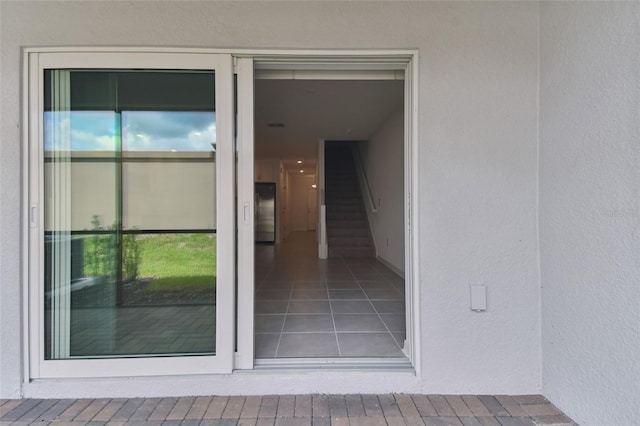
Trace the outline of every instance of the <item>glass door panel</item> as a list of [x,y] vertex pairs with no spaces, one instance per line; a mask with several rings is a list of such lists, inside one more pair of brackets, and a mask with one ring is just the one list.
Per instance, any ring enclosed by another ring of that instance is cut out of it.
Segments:
[[98,72],[71,70],[47,70],[45,76],[45,93],[51,93],[45,106],[45,151],[47,159],[45,190],[45,259],[48,266],[45,276],[45,359],[57,359],[83,357],[215,354],[216,219],[215,198],[215,76],[213,72],[120,71]]
[[[233,350],[234,246],[233,175],[231,95],[231,76],[230,60],[225,60],[224,80],[214,65],[191,69],[129,68],[100,69],[43,67],[41,136],[43,224],[41,235],[42,261],[43,280],[39,292],[44,305],[40,322],[42,329],[41,370],[49,371],[47,362],[70,360],[93,371],[101,360],[120,360],[134,365],[139,357],[150,361],[142,366],[149,371],[172,359],[177,372],[194,372],[194,364],[207,367],[202,372],[231,371]],[[126,368],[111,373],[117,375],[136,369]],[[188,368],[180,371],[180,358]],[[228,118],[219,126],[218,117]]]

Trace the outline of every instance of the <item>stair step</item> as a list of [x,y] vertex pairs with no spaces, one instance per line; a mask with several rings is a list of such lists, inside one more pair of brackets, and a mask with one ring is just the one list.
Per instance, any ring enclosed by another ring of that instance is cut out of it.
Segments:
[[355,180],[351,181],[347,181],[343,179],[341,180],[325,180],[325,188],[328,190],[343,190],[347,189],[356,191],[360,189],[359,183]]
[[343,193],[327,193],[325,196],[326,205],[327,204],[329,203],[326,201],[333,200],[337,202],[338,202],[354,200],[362,200],[362,198],[358,192],[356,195],[352,195],[349,193],[341,194]]
[[367,235],[366,237],[350,236],[328,236],[328,243],[329,247],[372,247],[371,239]]
[[325,201],[325,205],[327,206],[327,210],[341,211],[346,210],[358,210],[362,209],[363,203],[361,200],[357,200],[354,202],[348,199],[342,200],[344,201],[335,202],[335,200]]
[[331,173],[331,175],[340,176],[350,176],[357,177],[355,171],[354,166],[352,162],[346,162],[340,165],[338,164],[331,167],[325,167],[325,171]]
[[347,214],[347,213],[341,215],[335,214],[327,214],[327,222],[328,226],[332,226],[330,225],[337,222],[359,223],[366,222],[367,218],[364,212],[360,213],[351,213]]
[[[334,172],[327,170],[325,174],[325,182],[330,181],[341,181],[356,182],[358,179],[356,173],[348,173]],[[344,166],[347,167],[354,167],[352,166]]]
[[362,232],[358,235],[335,235],[331,234],[327,235],[327,240],[328,246],[333,247],[374,247],[373,243],[367,232]]
[[362,208],[358,209],[344,210],[331,209],[327,208],[327,220],[367,220],[366,211]]
[[330,257],[359,258],[371,258],[375,256],[375,249],[370,234],[369,226],[350,146],[340,143],[325,145],[325,202],[327,206],[327,234]]
[[326,203],[327,208],[327,212],[348,212],[346,213],[355,212],[364,212],[362,201],[358,203],[340,203],[336,204],[332,203]]
[[337,238],[351,237],[358,238],[369,238],[369,229],[364,223],[360,226],[346,227],[332,227],[327,229],[328,238],[336,237]]
[[327,215],[327,224],[331,226],[339,227],[356,226],[365,225],[365,227],[368,227],[368,221],[365,213],[358,215],[353,214],[348,216],[334,215]]
[[327,218],[327,230],[336,229],[336,230],[345,228],[348,229],[356,228],[359,229],[368,229],[368,225],[367,221],[363,218],[359,219],[331,219]]
[[325,197],[329,197],[334,195],[342,197],[350,196],[356,198],[361,198],[361,194],[358,186],[344,186],[340,187],[326,187],[326,193]]
[[336,196],[342,198],[348,197],[355,198],[361,198],[361,193],[358,186],[349,187],[341,186],[343,187],[327,188],[325,197]]
[[346,186],[326,187],[326,197],[333,196],[337,196],[342,198],[346,197],[357,198],[361,198],[361,192],[359,186],[354,185],[350,186]]
[[335,248],[329,247],[328,254],[330,258],[371,258],[375,257],[375,252],[373,248]]
[[338,189],[349,188],[353,190],[359,189],[359,183],[357,179],[350,179],[342,178],[336,179],[332,178],[330,179],[325,179],[325,188],[330,189]]
[[327,176],[325,179],[325,186],[333,185],[337,186],[352,185],[350,186],[358,185],[358,180],[356,176],[346,177],[341,177]]
[[341,199],[337,199],[333,197],[330,199],[325,200],[325,205],[329,208],[333,206],[338,207],[345,206],[349,206],[358,207],[362,206],[362,201],[358,199],[355,199],[351,197],[345,197]]
[[338,214],[347,213],[351,214],[352,213],[360,213],[365,214],[365,209],[361,203],[353,204],[339,204],[327,203],[327,213],[334,213]]

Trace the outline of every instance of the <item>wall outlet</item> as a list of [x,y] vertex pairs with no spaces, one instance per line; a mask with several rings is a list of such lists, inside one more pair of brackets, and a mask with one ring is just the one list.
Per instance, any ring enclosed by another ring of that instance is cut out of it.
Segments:
[[477,312],[486,311],[486,286],[482,285],[471,285],[470,288],[470,309]]

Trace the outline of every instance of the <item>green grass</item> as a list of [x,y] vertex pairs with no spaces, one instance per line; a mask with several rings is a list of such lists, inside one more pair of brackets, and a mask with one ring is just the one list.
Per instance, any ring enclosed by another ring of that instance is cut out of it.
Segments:
[[[215,288],[216,282],[216,234],[155,234],[153,235],[137,235],[134,239],[124,240],[124,244],[133,244],[127,241],[134,241],[139,247],[138,279],[152,279],[148,287],[148,291],[175,290],[186,287],[197,288]],[[117,276],[116,269],[119,265],[116,261],[117,251],[115,235],[95,235],[84,239],[84,276]]]
[[216,280],[216,276],[208,276],[184,277],[163,277],[155,279],[151,282],[147,288],[148,291],[176,290],[182,288],[215,288]]
[[139,273],[139,278],[153,278],[147,289],[151,291],[162,290],[173,290],[185,287],[210,288],[215,288],[216,282],[216,236],[211,234],[162,234],[158,235],[148,235],[139,237],[141,248],[141,258]]

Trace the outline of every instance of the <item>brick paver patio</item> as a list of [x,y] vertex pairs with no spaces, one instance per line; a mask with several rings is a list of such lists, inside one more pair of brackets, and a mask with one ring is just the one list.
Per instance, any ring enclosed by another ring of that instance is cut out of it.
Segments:
[[399,394],[361,395],[350,395],[218,396],[207,396],[172,398],[94,399],[40,399],[0,400],[0,424],[5,425],[132,425],[177,425],[308,426],[370,426],[382,425],[469,426],[473,425],[492,426],[572,425],[576,424],[541,395],[510,396],[468,395],[411,395]]

